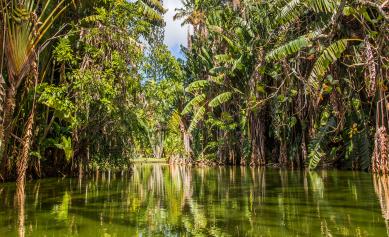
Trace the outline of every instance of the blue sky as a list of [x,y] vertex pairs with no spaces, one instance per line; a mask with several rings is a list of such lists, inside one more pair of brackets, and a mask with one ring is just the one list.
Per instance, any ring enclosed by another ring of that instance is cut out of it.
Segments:
[[165,33],[165,43],[169,48],[172,53],[175,57],[182,57],[182,53],[180,49],[181,44],[187,47],[187,36],[188,26],[181,27],[181,21],[173,21],[173,17],[175,14],[175,8],[180,8],[182,5],[181,0],[164,0],[164,7],[168,10],[164,17],[166,22]]

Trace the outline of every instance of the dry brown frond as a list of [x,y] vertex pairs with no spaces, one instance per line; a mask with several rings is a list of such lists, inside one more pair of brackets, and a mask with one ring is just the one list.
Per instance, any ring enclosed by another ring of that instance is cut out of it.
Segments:
[[374,150],[372,158],[372,168],[374,173],[380,173],[387,174],[389,173],[388,160],[388,136],[386,128],[383,126],[379,128],[378,128],[375,135],[374,148]]

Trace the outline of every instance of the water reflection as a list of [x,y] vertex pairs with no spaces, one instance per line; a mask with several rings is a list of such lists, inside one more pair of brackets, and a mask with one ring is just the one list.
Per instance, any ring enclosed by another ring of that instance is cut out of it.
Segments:
[[195,168],[180,166],[154,165],[134,166],[132,176],[127,173],[97,172],[91,179],[51,179],[28,183],[23,189],[15,189],[14,184],[0,184],[0,236],[382,236],[386,235],[389,217],[389,177],[376,176],[372,178],[370,174],[362,173],[333,171],[307,172],[239,167]]
[[375,192],[376,192],[380,205],[382,213],[383,218],[385,219],[385,223],[387,227],[388,231],[388,237],[389,235],[389,176],[375,175],[373,176],[374,184]]
[[16,186],[16,197],[15,195],[17,209],[18,211],[18,236],[20,237],[24,237],[25,235],[25,186],[24,182],[18,182]]

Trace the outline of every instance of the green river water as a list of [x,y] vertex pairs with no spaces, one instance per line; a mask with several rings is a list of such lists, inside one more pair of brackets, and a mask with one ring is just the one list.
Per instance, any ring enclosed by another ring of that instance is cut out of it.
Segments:
[[28,182],[25,188],[25,205],[18,204],[15,197],[15,183],[0,184],[0,237],[25,236],[75,236],[90,237],[105,236],[259,236],[388,236],[389,204],[389,177],[374,177],[369,173],[341,171],[325,171],[311,172],[239,167],[205,168],[193,168],[157,164],[153,165],[136,165],[131,175],[117,175],[102,173],[97,177],[82,180],[74,179],[46,179]]

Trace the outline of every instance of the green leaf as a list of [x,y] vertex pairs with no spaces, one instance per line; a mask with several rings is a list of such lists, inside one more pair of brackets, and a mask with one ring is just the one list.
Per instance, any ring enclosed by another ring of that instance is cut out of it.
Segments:
[[339,1],[337,0],[311,0],[307,1],[307,6],[313,9],[314,11],[319,12],[329,13],[333,13],[337,10],[339,3]]
[[65,157],[67,161],[69,161],[73,158],[73,154],[74,152],[72,146],[72,142],[71,137],[67,137],[63,136],[61,138],[61,143],[58,143],[54,145],[59,149],[62,149],[65,153]]
[[192,109],[193,111],[193,108],[198,106],[206,99],[206,95],[204,94],[200,94],[202,95],[199,95],[195,97],[186,105],[181,114],[184,115],[188,114]]
[[320,162],[326,155],[325,151],[326,149],[325,148],[328,142],[327,140],[328,138],[328,134],[332,128],[333,129],[336,125],[336,120],[332,117],[330,117],[324,126],[320,127],[318,132],[314,138],[311,141],[308,146],[309,153],[308,156],[309,160],[308,165],[309,169],[312,170],[316,168]]
[[193,82],[184,90],[187,92],[191,93],[202,89],[208,86],[209,85],[209,81],[207,80],[198,80]]
[[312,45],[311,39],[317,35],[317,33],[312,33],[300,37],[285,44],[273,50],[266,55],[266,61],[279,60],[280,60],[286,57],[299,51],[304,48],[308,47]]
[[205,108],[203,107],[201,107],[197,112],[192,120],[190,125],[188,131],[191,132],[195,129],[200,121],[204,119],[205,112]]
[[220,105],[225,103],[232,99],[232,93],[230,92],[225,92],[215,97],[213,100],[209,102],[209,106],[213,108],[220,106]]
[[346,38],[341,40],[337,41],[326,48],[316,61],[314,65],[311,73],[308,79],[308,83],[310,87],[311,90],[316,91],[319,89],[321,83],[321,79],[324,77],[328,70],[329,66],[337,60],[347,48],[347,42]]

